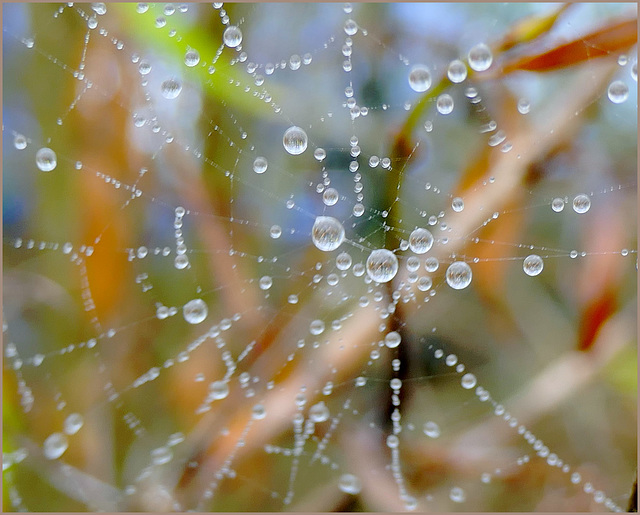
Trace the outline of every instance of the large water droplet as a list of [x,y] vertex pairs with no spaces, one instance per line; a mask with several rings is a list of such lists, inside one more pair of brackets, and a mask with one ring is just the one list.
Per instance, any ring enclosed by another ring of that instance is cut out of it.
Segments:
[[430,87],[432,82],[431,75],[429,70],[426,66],[422,65],[415,65],[411,70],[408,77],[409,84],[412,89],[417,92],[423,92],[427,91]]
[[398,261],[396,256],[390,251],[386,249],[378,249],[371,252],[371,253],[367,259],[366,268],[368,276],[373,280],[379,283],[385,283],[391,281],[397,273],[398,269]]
[[26,137],[21,134],[16,134],[14,138],[14,146],[16,149],[21,150],[25,149],[27,145],[27,141]]
[[344,492],[350,494],[354,495],[358,494],[361,490],[361,485],[359,479],[355,476],[351,474],[343,474],[339,480],[339,489]]
[[262,277],[261,277],[259,281],[259,286],[261,290],[266,290],[270,289],[273,283],[273,281],[271,277],[266,275]]
[[259,156],[255,158],[253,165],[253,169],[255,173],[260,174],[264,173],[267,170],[268,166],[268,162],[266,158],[261,156]]
[[622,81],[618,80],[613,82],[609,85],[607,93],[610,101],[616,104],[624,103],[627,99],[629,94],[629,87]]
[[302,154],[306,150],[308,141],[307,135],[303,129],[297,126],[293,126],[285,131],[283,138],[283,144],[285,149],[289,154],[296,155]]
[[466,498],[466,495],[463,489],[459,487],[453,487],[450,491],[449,497],[453,502],[460,503],[464,502]]
[[164,81],[161,85],[161,92],[163,97],[167,99],[173,99],[177,98],[180,93],[182,89],[182,85],[177,79],[172,78]]
[[439,437],[441,433],[438,424],[432,421],[429,421],[424,424],[423,429],[424,434],[430,437],[431,438],[437,438]]
[[385,345],[389,348],[395,348],[399,346],[401,342],[401,335],[396,331],[390,331],[385,337]]
[[487,70],[491,66],[493,58],[490,48],[485,43],[481,43],[471,48],[468,54],[469,66],[474,70],[479,72]]
[[194,324],[198,324],[202,322],[206,319],[208,313],[208,309],[206,303],[201,299],[193,299],[185,304],[183,308],[183,315],[185,319],[188,323]]
[[319,249],[326,252],[335,250],[341,245],[344,240],[345,236],[344,228],[338,220],[332,217],[324,216],[319,216],[316,219],[312,229],[312,240],[315,246]]
[[171,461],[173,457],[173,451],[169,447],[165,446],[161,446],[151,451],[151,459],[153,464],[157,466],[165,464]]
[[78,413],[73,413],[68,415],[64,422],[64,432],[69,435],[72,435],[77,433],[83,425],[84,421],[82,416]]
[[458,261],[451,264],[448,268],[446,274],[446,283],[452,288],[458,290],[468,287],[472,279],[472,271],[468,264],[462,261]]
[[346,252],[341,252],[336,259],[336,267],[342,271],[347,270],[351,267],[352,261],[352,257]]
[[452,208],[454,212],[459,212],[463,211],[464,207],[464,203],[463,199],[459,197],[455,197],[452,201]]
[[36,162],[37,166],[41,171],[46,172],[52,171],[56,168],[57,164],[57,157],[54,151],[47,147],[43,147],[37,151],[36,156]]
[[339,199],[339,195],[337,190],[333,188],[327,188],[323,193],[323,203],[328,206],[332,206],[336,204]]
[[229,393],[229,388],[228,384],[224,381],[215,381],[210,383],[209,387],[210,395],[213,400],[219,400],[227,397]]
[[320,319],[316,319],[311,322],[309,327],[309,331],[312,335],[316,336],[321,334],[324,332],[325,326],[324,322]]
[[423,254],[429,251],[433,244],[433,237],[432,233],[428,230],[423,228],[417,228],[410,233],[409,242],[409,246],[412,251],[417,254]]
[[351,19],[349,19],[345,22],[344,26],[344,30],[345,32],[348,36],[352,36],[356,34],[358,30],[358,27],[355,21]]
[[536,276],[540,274],[544,266],[543,259],[538,255],[533,254],[528,256],[524,260],[523,265],[523,269],[526,274],[530,276]]
[[233,26],[233,25],[226,28],[223,34],[223,41],[226,46],[230,48],[234,48],[240,45],[242,41],[243,36],[241,31],[237,26]]
[[66,436],[62,433],[57,432],[50,435],[44,442],[43,446],[43,450],[44,456],[48,459],[53,460],[58,458],[62,456],[68,447],[68,441]]
[[454,103],[453,99],[450,95],[445,93],[441,95],[437,98],[436,104],[436,108],[440,114],[445,115],[449,114],[453,111],[454,107]]
[[476,386],[477,382],[477,380],[474,374],[469,373],[462,375],[461,382],[461,386],[466,389],[470,389]]
[[551,206],[553,211],[555,212],[559,212],[563,211],[565,204],[564,200],[562,198],[558,197],[552,200]]
[[587,212],[590,208],[591,202],[588,196],[584,194],[579,194],[574,198],[573,203],[573,208],[576,213],[582,214]]
[[198,64],[200,60],[200,56],[198,52],[194,49],[191,49],[186,52],[184,59],[185,65],[189,67],[193,67],[197,65]]
[[467,69],[465,63],[460,60],[453,60],[449,65],[447,72],[448,77],[451,82],[456,83],[462,83],[466,79],[467,75]]
[[330,413],[328,408],[323,401],[322,401],[312,406],[309,410],[309,417],[312,421],[316,423],[320,423],[328,420]]
[[265,418],[266,416],[266,410],[263,404],[257,404],[253,406],[252,411],[252,418],[256,420],[260,420]]

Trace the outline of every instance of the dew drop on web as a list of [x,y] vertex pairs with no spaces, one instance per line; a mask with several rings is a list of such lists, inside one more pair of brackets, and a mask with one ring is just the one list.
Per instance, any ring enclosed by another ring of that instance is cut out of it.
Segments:
[[451,264],[448,268],[446,274],[446,283],[452,288],[458,290],[463,289],[469,286],[472,280],[472,271],[468,264],[462,261],[458,261]]
[[469,66],[475,71],[479,72],[486,71],[491,65],[493,61],[492,53],[489,47],[484,43],[480,43],[471,48],[468,55]]
[[306,150],[308,142],[307,133],[301,128],[296,126],[292,126],[285,131],[283,138],[283,144],[286,151],[292,155],[300,155]]
[[57,157],[55,152],[51,149],[47,147],[43,147],[37,151],[36,156],[36,164],[39,169],[44,172],[49,172],[55,169],[57,165]]
[[390,281],[396,276],[398,269],[398,260],[394,253],[386,249],[377,249],[372,251],[366,261],[366,270],[369,277],[373,280],[379,283],[385,283]]
[[345,236],[345,231],[343,226],[335,217],[319,216],[316,219],[312,229],[312,240],[315,246],[319,249],[326,252],[332,251],[338,248],[344,240]]
[[431,86],[432,81],[431,74],[429,70],[426,66],[422,65],[415,65],[410,71],[408,78],[409,84],[411,88],[416,92],[424,92],[428,90]]

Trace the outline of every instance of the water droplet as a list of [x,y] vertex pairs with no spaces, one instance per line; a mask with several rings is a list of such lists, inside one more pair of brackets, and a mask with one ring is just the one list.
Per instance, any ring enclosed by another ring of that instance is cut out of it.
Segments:
[[76,434],[80,430],[83,425],[84,421],[82,416],[78,413],[73,413],[68,415],[64,422],[64,432],[69,435]]
[[344,26],[344,30],[345,32],[348,36],[352,36],[356,34],[358,30],[358,27],[355,21],[351,19],[349,19],[345,22]]
[[438,424],[432,421],[429,421],[425,423],[423,427],[423,431],[425,435],[430,437],[431,438],[437,438],[440,436],[441,432],[439,427]]
[[315,246],[319,249],[326,252],[335,250],[341,245],[344,240],[345,236],[344,228],[338,220],[332,217],[324,216],[319,216],[316,219],[312,229],[312,240]]
[[458,261],[451,264],[446,271],[446,283],[452,288],[458,290],[468,287],[472,279],[472,271],[468,264],[462,261]]
[[180,254],[175,257],[174,262],[174,267],[179,270],[183,269],[187,267],[189,263],[188,257],[184,254]]
[[338,486],[341,491],[345,493],[354,495],[358,494],[361,490],[361,485],[359,479],[355,475],[351,474],[344,474],[340,477]]
[[433,237],[432,233],[428,230],[423,228],[417,228],[410,233],[409,242],[409,246],[412,251],[417,254],[423,254],[429,251],[433,244]]
[[229,393],[229,388],[228,384],[224,381],[215,381],[210,383],[209,387],[210,395],[213,400],[219,400],[227,397]]
[[563,211],[565,204],[564,200],[561,198],[557,197],[552,200],[551,206],[553,211],[555,212],[559,212]]
[[573,203],[573,208],[576,213],[582,214],[587,212],[590,208],[591,204],[590,200],[588,196],[584,194],[579,194],[574,198]]
[[25,149],[27,145],[27,141],[26,137],[21,134],[16,134],[14,138],[14,146],[16,149],[21,150]]
[[282,231],[281,227],[277,225],[273,225],[270,229],[270,235],[272,239],[277,239],[281,237]]
[[450,490],[449,497],[453,502],[460,503],[464,502],[466,498],[466,495],[463,489],[459,487],[454,487]]
[[346,252],[341,252],[336,259],[336,267],[342,271],[347,270],[351,267],[352,259],[350,255]]
[[273,283],[272,277],[268,276],[264,276],[260,278],[259,282],[259,286],[261,290],[266,290],[270,289]]
[[634,62],[631,67],[631,72],[630,72],[633,79],[633,80],[637,82],[637,62]]
[[316,319],[311,322],[309,327],[309,331],[311,334],[316,336],[321,334],[324,332],[325,326],[324,322],[322,320]]
[[353,208],[353,212],[354,216],[359,217],[363,215],[365,209],[363,204],[359,203],[356,203]]
[[265,418],[266,416],[266,410],[263,404],[257,404],[253,406],[252,411],[252,418],[256,420],[260,420]]
[[149,74],[152,68],[151,64],[147,61],[146,60],[142,60],[139,64],[138,69],[140,74],[144,76],[145,75]]
[[452,208],[454,212],[459,212],[463,211],[464,207],[464,203],[463,199],[459,197],[455,197],[452,201]]
[[309,417],[312,421],[316,423],[320,423],[325,421],[329,419],[330,413],[328,407],[325,405],[324,400],[312,406],[309,410]]
[[326,157],[326,152],[323,148],[319,147],[315,149],[314,153],[314,157],[318,162],[323,161]]
[[425,270],[428,272],[435,272],[439,267],[439,262],[437,258],[433,257],[430,257],[425,260]]
[[422,65],[415,65],[411,70],[408,77],[409,84],[412,89],[417,92],[423,92],[427,91],[430,87],[432,82],[431,75],[429,70],[426,66]]
[[37,151],[36,156],[36,162],[37,166],[41,171],[46,172],[52,171],[56,168],[57,164],[57,157],[55,153],[51,148],[43,147]]
[[290,57],[289,61],[289,65],[290,69],[294,71],[299,69],[301,65],[301,59],[299,55],[295,54],[294,54]]
[[48,459],[53,460],[58,458],[62,456],[68,447],[68,441],[66,436],[62,433],[57,432],[50,435],[44,442],[43,446],[43,450],[44,456]]
[[610,101],[616,104],[624,103],[627,99],[629,94],[629,87],[622,81],[618,80],[613,82],[609,85],[607,93]]
[[177,80],[172,78],[164,81],[161,85],[161,92],[163,97],[167,99],[173,99],[177,98],[180,93],[182,89],[182,84]]
[[255,173],[260,174],[264,173],[267,170],[268,166],[268,162],[266,158],[261,156],[259,156],[255,158],[253,165],[253,169]]
[[171,461],[173,457],[173,451],[169,447],[165,446],[161,446],[151,451],[151,459],[153,464],[157,466],[165,464]]
[[240,45],[242,41],[243,36],[241,30],[236,26],[231,25],[226,28],[223,34],[223,41],[226,46],[230,48],[234,48]]
[[453,99],[450,95],[445,93],[441,95],[437,98],[436,104],[436,108],[440,114],[445,115],[449,114],[453,111],[454,107],[454,103]]
[[185,65],[188,67],[193,67],[197,65],[200,61],[200,57],[199,53],[195,50],[191,49],[186,52],[184,59]]
[[323,203],[328,206],[332,206],[336,204],[339,199],[339,195],[337,190],[333,188],[327,188],[323,194]]
[[423,276],[419,278],[417,282],[417,286],[420,291],[427,291],[431,288],[432,284],[432,279],[427,276]]
[[395,348],[399,346],[401,342],[401,335],[396,331],[390,331],[385,337],[385,345],[389,348]]
[[461,386],[465,389],[470,389],[476,386],[477,382],[477,380],[474,374],[468,373],[464,375],[463,375],[461,379]]
[[393,449],[398,448],[399,444],[399,438],[395,435],[389,435],[386,440],[386,443],[389,448]]
[[366,270],[369,277],[373,280],[379,283],[385,283],[391,281],[397,273],[398,269],[398,261],[396,256],[390,251],[386,249],[378,249],[371,252],[366,262]]
[[466,79],[467,75],[467,70],[466,66],[464,62],[460,60],[453,60],[449,65],[447,72],[448,77],[451,82],[456,83],[462,83]]
[[517,103],[517,109],[520,114],[528,114],[530,110],[530,103],[528,99],[524,98],[520,98]]
[[198,324],[202,322],[206,319],[208,313],[208,309],[206,303],[201,299],[193,299],[185,304],[183,308],[183,315],[186,321],[191,324]]
[[530,276],[536,276],[540,274],[544,266],[543,259],[538,255],[533,254],[528,256],[524,260],[523,265],[523,269],[526,274]]
[[420,265],[420,259],[415,256],[411,256],[407,259],[406,266],[407,270],[410,272],[415,272],[419,269]]
[[308,141],[307,135],[303,129],[297,126],[293,126],[285,131],[283,138],[283,144],[285,149],[289,154],[296,155],[302,154],[306,150]]
[[468,54],[469,66],[474,70],[479,72],[487,70],[491,66],[493,58],[490,48],[485,44],[481,43],[472,47]]

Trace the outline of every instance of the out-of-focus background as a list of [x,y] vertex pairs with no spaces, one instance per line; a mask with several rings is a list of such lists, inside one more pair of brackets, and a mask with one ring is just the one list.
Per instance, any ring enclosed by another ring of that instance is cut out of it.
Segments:
[[[3,12],[3,509],[36,511],[594,511],[626,509],[637,463],[637,63],[636,4],[555,4],[81,4],[63,4],[4,4]],[[346,238],[338,250],[323,252],[312,242],[312,225],[323,214],[341,222]],[[376,247],[396,254],[400,268],[391,283],[373,283],[363,264]],[[444,276],[453,261],[467,261],[473,274],[470,286],[455,291]],[[308,138],[306,151],[294,156],[283,147],[283,134],[291,125],[303,128]],[[408,243],[415,227],[429,228],[435,241],[427,254],[414,254]],[[488,45],[493,61],[486,72],[469,65],[469,51],[480,43]],[[422,93],[407,80],[416,65],[427,66],[431,85]],[[522,269],[525,257],[541,255],[545,268],[532,277]],[[451,61],[462,59],[468,76],[461,82],[447,78]],[[587,195],[589,210],[573,209],[576,195]],[[267,171],[256,173],[256,157],[266,158]],[[387,345],[391,330],[401,335],[399,346]],[[199,313],[184,313],[195,299]]]

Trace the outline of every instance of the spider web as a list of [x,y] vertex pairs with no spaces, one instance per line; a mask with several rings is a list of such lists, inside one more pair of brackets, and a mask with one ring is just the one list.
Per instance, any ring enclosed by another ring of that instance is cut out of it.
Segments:
[[[30,511],[324,511],[580,511],[625,508],[636,459],[636,317],[636,57],[616,54],[554,73],[489,76],[501,63],[499,54],[485,73],[479,53],[526,15],[549,12],[544,4],[77,4],[4,6],[3,233],[3,465],[7,510]],[[635,8],[622,4],[577,4],[551,29],[550,40],[574,39]],[[458,58],[469,76],[448,76],[400,150],[393,144],[403,125]]]

